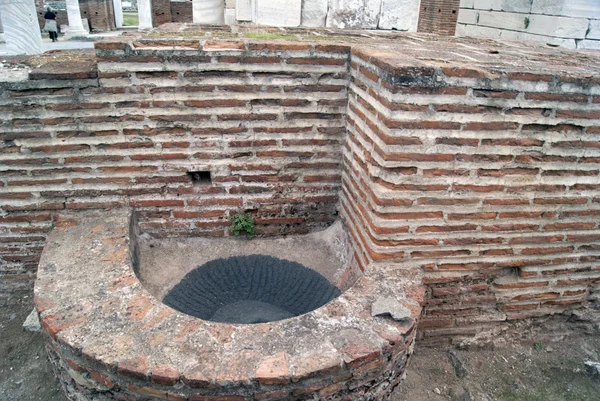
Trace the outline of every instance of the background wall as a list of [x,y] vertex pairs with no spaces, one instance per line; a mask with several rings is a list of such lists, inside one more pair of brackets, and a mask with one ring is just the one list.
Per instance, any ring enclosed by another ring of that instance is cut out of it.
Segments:
[[542,42],[569,48],[594,49],[600,50],[600,0],[461,0],[456,31],[456,36],[464,36],[483,37],[495,39],[517,40]]
[[453,36],[455,32],[457,19],[459,11],[459,0],[421,0],[418,23],[418,32],[425,32],[448,36]]

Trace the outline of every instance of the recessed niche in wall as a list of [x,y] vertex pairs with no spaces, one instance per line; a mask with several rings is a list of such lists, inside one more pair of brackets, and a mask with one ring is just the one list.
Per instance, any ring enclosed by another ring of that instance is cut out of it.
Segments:
[[211,171],[195,171],[193,172],[187,172],[187,174],[191,179],[192,182],[194,186],[198,186],[209,185],[212,183],[211,175]]

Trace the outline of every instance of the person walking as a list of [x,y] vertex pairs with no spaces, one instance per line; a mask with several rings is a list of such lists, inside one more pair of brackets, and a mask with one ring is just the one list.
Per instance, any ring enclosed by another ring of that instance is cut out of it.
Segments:
[[52,11],[50,7],[48,7],[46,12],[44,16],[45,20],[45,25],[44,30],[48,32],[52,42],[56,42],[58,39],[58,28],[56,20],[56,14]]

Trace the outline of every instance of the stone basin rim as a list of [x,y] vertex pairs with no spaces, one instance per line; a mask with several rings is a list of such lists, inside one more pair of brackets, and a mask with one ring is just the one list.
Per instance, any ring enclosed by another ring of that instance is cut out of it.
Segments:
[[[317,377],[325,377],[333,384],[333,376],[344,374],[354,377],[354,371],[378,362],[374,369],[396,361],[395,357],[402,354],[403,365],[414,344],[415,325],[420,313],[419,296],[415,296],[422,288],[417,277],[405,277],[410,273],[387,264],[369,267],[353,286],[326,305],[300,316],[278,321],[248,325],[212,322],[192,317],[176,311],[153,297],[140,283],[135,272],[136,250],[136,232],[135,215],[129,210],[120,209],[107,212],[89,212],[73,214],[73,224],[66,227],[57,227],[50,236],[42,257],[34,292],[34,301],[50,346],[60,361],[74,361],[86,371],[99,371],[113,382],[124,381],[129,391],[145,384],[172,387],[184,383],[183,392],[188,396],[202,386],[201,394],[238,394],[250,400],[258,390],[300,391],[295,388],[311,382]],[[198,373],[203,364],[190,362],[189,353],[177,351],[156,350],[149,342],[155,328],[184,349],[208,340],[215,361],[228,360],[234,352],[251,349],[242,359],[248,364],[235,374],[227,373],[223,363],[213,366],[210,372]],[[409,322],[401,322],[370,315],[370,305],[373,301],[372,290],[376,287],[379,295],[403,299],[413,315]],[[98,325],[110,332],[114,328],[115,338],[133,337],[138,342],[135,347],[125,346],[116,353],[114,344],[93,331]],[[328,354],[328,361],[312,368],[302,367],[303,362],[315,354],[306,344],[319,344]],[[174,378],[166,386],[155,371],[167,365]],[[275,358],[283,362],[286,368],[276,374],[266,368]],[[76,292],[63,290],[78,282],[86,273],[91,276]],[[91,269],[75,270],[75,266],[87,258]],[[351,391],[345,384],[340,391]],[[294,333],[292,341],[284,337]],[[163,320],[153,324],[161,315]]]

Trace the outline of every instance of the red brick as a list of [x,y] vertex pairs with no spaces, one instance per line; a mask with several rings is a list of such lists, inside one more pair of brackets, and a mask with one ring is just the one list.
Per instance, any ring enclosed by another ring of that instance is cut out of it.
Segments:
[[488,130],[486,131],[509,130],[516,130],[520,124],[513,122],[509,122],[499,121],[497,122],[469,122],[464,125],[464,130],[469,131],[481,131]]
[[519,93],[515,91],[488,90],[481,90],[474,89],[472,94],[476,97],[483,98],[492,98],[511,99],[515,99]]
[[148,380],[148,375],[150,368],[149,361],[147,356],[139,356],[139,357],[128,359],[118,362],[117,370],[119,375],[144,380]]
[[587,103],[588,97],[587,95],[579,94],[563,94],[541,93],[537,93],[529,92],[524,95],[527,100],[552,101],[570,102]]
[[455,226],[450,225],[446,226],[421,226],[416,229],[416,233],[429,232],[443,232],[466,231],[472,231],[476,230],[478,226],[473,224],[467,224],[463,225]]
[[280,352],[280,353],[264,358],[259,364],[254,376],[256,381],[262,384],[268,385],[277,384],[286,384],[289,380],[289,372],[287,354]]
[[185,101],[184,104],[189,107],[197,107],[201,108],[212,107],[241,107],[246,105],[246,101],[242,100],[230,99],[212,99],[210,100],[195,100]]
[[510,72],[506,74],[508,79],[520,80],[533,81],[539,81],[550,82],[554,79],[554,75],[523,72]]
[[151,378],[152,382],[159,384],[168,386],[172,386],[179,382],[180,376],[179,372],[171,365],[163,364],[159,364],[153,368],[151,374]]
[[248,50],[258,50],[281,51],[309,51],[313,49],[313,45],[308,43],[303,43],[275,42],[270,43],[248,43]]

